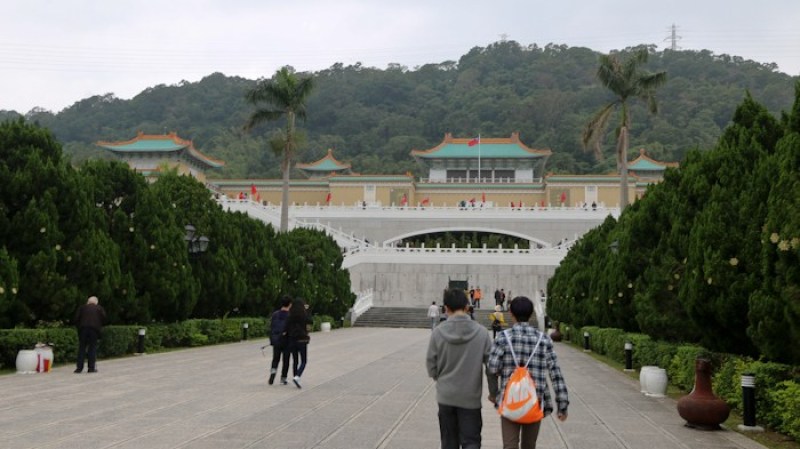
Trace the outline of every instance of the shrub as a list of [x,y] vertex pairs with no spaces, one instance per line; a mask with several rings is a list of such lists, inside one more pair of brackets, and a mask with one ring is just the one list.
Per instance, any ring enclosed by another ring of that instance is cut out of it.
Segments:
[[[107,326],[103,329],[101,339],[98,345],[98,358],[105,358],[116,357],[133,353],[138,339],[138,327],[132,326]],[[73,361],[77,352],[77,346],[72,354]],[[75,344],[77,345],[77,335]]]
[[776,429],[790,436],[797,440],[800,440],[800,384],[791,380],[780,382],[769,394],[769,400],[775,407],[774,414],[777,415],[773,418],[778,424]]
[[695,360],[702,355],[708,355],[708,352],[702,347],[691,345],[682,345],[677,347],[669,364],[665,365],[670,379],[670,383],[677,386],[683,390],[688,391],[693,388],[695,379]]

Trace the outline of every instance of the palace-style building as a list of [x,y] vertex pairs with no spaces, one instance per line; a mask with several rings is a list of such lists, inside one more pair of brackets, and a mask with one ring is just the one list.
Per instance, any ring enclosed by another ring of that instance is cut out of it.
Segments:
[[[410,154],[426,171],[426,176],[416,178],[409,173],[403,174],[362,175],[353,172],[350,164],[337,160],[330,148],[324,158],[308,163],[298,163],[294,166],[305,175],[306,179],[292,179],[290,183],[290,201],[295,204],[324,205],[394,206],[543,207],[558,205],[575,206],[596,204],[615,207],[619,200],[620,178],[617,174],[593,175],[569,175],[547,173],[546,162],[552,152],[549,148],[533,149],[521,142],[518,132],[502,138],[455,138],[448,132],[437,146],[423,150],[411,149]],[[247,196],[258,201],[275,204],[280,202],[282,181],[278,179],[206,179],[206,170],[224,167],[224,162],[212,158],[195,149],[191,141],[179,138],[175,132],[163,135],[147,135],[140,132],[134,139],[118,142],[97,142],[99,146],[109,150],[147,178],[154,179],[163,166],[176,167],[180,173],[192,175],[212,188],[231,197]],[[648,185],[661,181],[666,167],[676,167],[677,163],[661,162],[648,157],[644,149],[640,149],[638,157],[628,163],[628,180],[629,198],[634,200],[642,195]]]

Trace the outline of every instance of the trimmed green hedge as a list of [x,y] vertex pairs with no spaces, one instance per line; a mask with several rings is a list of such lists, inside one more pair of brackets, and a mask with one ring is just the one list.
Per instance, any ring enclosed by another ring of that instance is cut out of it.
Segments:
[[[261,338],[268,334],[269,320],[264,318],[228,318],[223,320],[208,320],[198,319],[170,324],[152,324],[145,326],[108,326],[104,327],[98,349],[98,357],[102,359],[132,354],[137,350],[139,328],[146,328],[145,345],[145,352],[155,352],[169,348],[198,346],[240,341],[242,337],[242,326],[246,321],[249,325],[248,338]],[[47,328],[45,329],[14,329],[0,330],[0,368],[11,368],[15,366],[17,353],[22,349],[32,349],[37,342],[53,343],[55,363],[74,362],[77,354],[78,340],[77,331],[73,328]]]
[[800,367],[755,360],[742,356],[711,352],[700,346],[653,341],[648,335],[625,332],[619,329],[590,326],[578,328],[562,322],[561,330],[565,340],[583,348],[583,333],[589,331],[591,351],[605,356],[621,364],[625,364],[624,351],[624,342],[631,342],[634,348],[632,355],[633,367],[637,369],[649,365],[655,365],[666,369],[670,383],[685,391],[693,389],[695,359],[699,356],[707,357],[712,361],[714,368],[712,383],[715,394],[724,400],[735,410],[742,414],[741,376],[745,373],[754,373],[756,381],[756,410],[758,423],[800,440]]
[[[243,334],[243,323],[248,323],[248,338],[265,338],[269,332],[269,318],[227,318],[223,320],[195,319],[173,324],[152,324],[145,326],[107,326],[103,328],[102,335],[98,348],[98,358],[102,359],[122,356],[132,354],[138,350],[138,330],[143,327],[147,330],[144,345],[145,352],[157,352],[168,348],[191,347],[241,341]],[[70,363],[75,361],[78,345],[77,331],[73,328],[44,328],[42,329],[14,329],[0,330],[0,368],[11,368],[15,367],[17,352],[22,349],[32,349],[37,342],[53,343],[55,363]],[[341,327],[341,323],[326,315],[314,315],[313,320],[312,331],[319,331],[322,322],[330,322],[332,328]]]

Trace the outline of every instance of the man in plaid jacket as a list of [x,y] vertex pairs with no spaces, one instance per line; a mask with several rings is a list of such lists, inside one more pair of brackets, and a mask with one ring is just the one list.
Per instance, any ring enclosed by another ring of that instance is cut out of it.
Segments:
[[[528,323],[534,311],[533,303],[526,297],[516,297],[511,302],[509,307],[512,317],[513,327],[506,332],[497,335],[490,353],[487,371],[499,377],[499,394],[494,397],[490,395],[489,400],[498,405],[501,401],[505,387],[516,366],[510,350],[508,336],[518,359],[523,362],[527,361],[541,336],[542,340],[528,367],[535,382],[541,406],[545,416],[553,412],[553,404],[544,374],[549,373],[555,394],[558,418],[562,421],[566,420],[569,402],[566,384],[558,364],[551,339]],[[541,422],[520,425],[501,416],[501,429],[504,449],[517,448],[535,448]]]

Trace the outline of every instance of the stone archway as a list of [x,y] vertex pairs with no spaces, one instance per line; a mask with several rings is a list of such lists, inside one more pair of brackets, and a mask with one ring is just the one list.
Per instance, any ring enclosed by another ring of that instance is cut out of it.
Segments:
[[534,245],[543,248],[552,248],[551,243],[541,239],[522,233],[503,229],[474,226],[451,226],[447,227],[439,227],[422,229],[407,233],[398,235],[383,241],[383,246],[391,246],[397,242],[411,237],[435,233],[454,232],[478,232],[496,234],[510,236],[529,241]]

